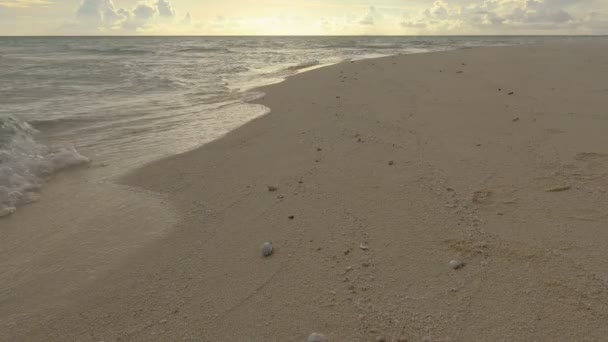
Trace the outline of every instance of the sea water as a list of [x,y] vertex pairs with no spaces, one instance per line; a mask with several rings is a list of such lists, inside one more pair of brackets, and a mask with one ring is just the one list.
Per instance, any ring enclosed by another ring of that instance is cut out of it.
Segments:
[[291,75],[312,68],[344,61],[400,54],[407,54],[486,46],[505,45],[574,39],[565,37],[451,37],[0,37],[0,217],[13,213],[18,206],[37,200],[41,186],[51,173],[94,161],[106,164],[121,163],[123,170],[160,157],[185,151],[210,141],[254,118],[268,112],[268,108],[246,102],[264,95],[251,90],[258,86],[279,82]]

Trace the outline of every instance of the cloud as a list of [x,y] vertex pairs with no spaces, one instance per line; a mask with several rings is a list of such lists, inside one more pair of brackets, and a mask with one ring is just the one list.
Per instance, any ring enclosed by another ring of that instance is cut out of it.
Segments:
[[488,34],[515,33],[575,33],[593,29],[590,25],[598,25],[599,21],[593,19],[584,11],[594,7],[590,5],[594,0],[481,0],[477,1],[467,0],[437,0],[416,14],[407,13],[399,23],[401,27],[411,31],[427,33]]
[[170,2],[168,1],[162,0],[158,0],[157,4],[156,2],[156,6],[158,9],[159,15],[162,17],[172,17],[175,15],[175,11],[174,11]]
[[535,0],[528,0],[524,6],[513,11],[511,18],[519,22],[536,23],[562,23],[573,19],[573,17],[567,12],[560,7],[560,1],[545,1],[543,2]]
[[381,19],[381,16],[377,9],[373,6],[371,6],[366,14],[359,22],[360,25],[372,26],[376,24],[376,20]]
[[[532,34],[608,34],[608,0],[410,0],[407,5],[395,6],[398,0],[372,1],[372,6],[342,6],[340,11],[291,14],[253,9],[225,15],[209,13],[204,21],[195,20],[185,11],[178,14],[171,0],[81,0],[75,17],[63,31],[70,34],[249,34],[375,34]],[[53,3],[57,4],[61,0],[0,0],[1,5]],[[322,0],[322,4],[338,3],[338,0]],[[120,2],[134,4],[129,7],[115,5]]]
[[441,19],[445,19],[448,18],[449,14],[448,8],[448,4],[441,0],[437,0],[432,4],[431,8],[427,9],[424,11],[425,15],[429,18]]
[[47,6],[52,4],[52,0],[0,0],[0,7],[19,8],[25,8],[35,6],[41,6],[39,5]]
[[155,15],[156,11],[156,9],[150,5],[143,3],[137,5],[135,9],[133,11],[134,17],[137,21],[138,20],[146,21],[150,19]]
[[169,0],[159,0],[153,3],[145,2],[141,2],[131,9],[119,8],[114,4],[113,0],[83,0],[76,12],[76,22],[66,25],[64,29],[81,32],[86,34],[93,33],[117,33],[115,34],[137,32],[140,30],[153,31],[153,27],[165,20],[171,20],[176,14]]
[[402,21],[400,24],[401,27],[408,28],[412,28],[421,29],[426,28],[427,24],[423,22],[407,21]]
[[113,28],[116,25],[130,17],[130,13],[121,9],[116,8],[112,0],[84,0],[79,8],[77,9],[76,16],[79,26],[86,31],[85,33],[97,30],[95,29],[105,27],[109,29]]
[[184,18],[183,18],[181,23],[184,25],[190,25],[192,22],[192,18],[189,12],[188,12]]

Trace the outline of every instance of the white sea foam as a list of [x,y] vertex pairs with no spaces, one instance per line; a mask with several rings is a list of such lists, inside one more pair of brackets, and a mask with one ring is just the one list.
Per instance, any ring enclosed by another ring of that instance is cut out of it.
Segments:
[[307,60],[305,61],[292,66],[290,66],[286,69],[293,71],[297,71],[299,70],[308,68],[319,65],[320,63],[321,62],[315,59],[311,59],[313,60]]
[[35,201],[38,197],[38,192],[44,181],[45,177],[53,173],[70,167],[84,164],[90,162],[87,158],[81,155],[73,148],[52,149],[38,142],[34,138],[37,131],[28,124],[11,117],[0,117],[0,217],[8,215],[14,212],[18,206]]

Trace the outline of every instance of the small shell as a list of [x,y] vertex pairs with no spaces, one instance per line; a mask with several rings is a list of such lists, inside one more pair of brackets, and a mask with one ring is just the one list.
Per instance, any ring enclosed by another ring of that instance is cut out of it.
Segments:
[[326,342],[326,338],[323,334],[317,333],[313,333],[308,337],[307,342]]
[[363,250],[369,250],[369,245],[365,242],[361,242],[359,246],[360,249]]
[[265,242],[262,247],[262,254],[265,258],[266,257],[270,256],[273,252],[273,247],[271,242]]
[[563,185],[556,186],[546,189],[547,192],[560,192],[568,190],[572,187],[571,186],[567,184]]
[[449,262],[449,266],[453,269],[456,270],[461,268],[465,266],[465,264],[463,261],[457,260],[454,259]]

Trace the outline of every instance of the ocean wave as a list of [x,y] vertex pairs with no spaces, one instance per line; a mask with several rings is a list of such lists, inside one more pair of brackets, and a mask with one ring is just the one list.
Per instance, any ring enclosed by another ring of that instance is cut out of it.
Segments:
[[251,70],[247,67],[243,66],[238,65],[240,66],[227,66],[219,68],[214,72],[217,74],[233,74],[247,72]]
[[176,50],[176,52],[181,53],[199,53],[214,52],[231,53],[232,51],[226,48],[203,47],[190,47],[192,48],[187,48]]
[[241,93],[241,101],[246,102],[252,102],[262,98],[266,96],[266,93],[258,91],[249,91],[247,92]]
[[77,49],[77,51],[84,53],[89,53],[99,55],[115,56],[130,55],[141,55],[152,54],[155,52],[148,50],[140,49],[125,47],[105,49],[90,48],[82,49]]
[[300,63],[296,65],[290,66],[286,69],[292,71],[297,71],[303,69],[309,68],[320,64],[321,63],[317,60],[313,60],[315,59],[311,60],[308,60]]
[[361,44],[355,47],[361,49],[384,50],[385,49],[400,49],[404,47],[404,45],[402,44]]
[[87,158],[81,155],[72,147],[68,148],[54,149],[37,142],[34,138],[37,132],[31,125],[9,116],[0,118],[0,217],[12,214],[18,206],[35,201],[38,197],[38,192],[42,185],[45,177],[55,172],[75,166],[85,164],[89,162]]
[[35,129],[35,130],[39,130],[45,132],[54,129],[58,127],[64,127],[62,128],[73,126],[81,125],[86,122],[91,120],[83,118],[77,118],[64,117],[60,118],[46,119],[30,120],[26,123]]

